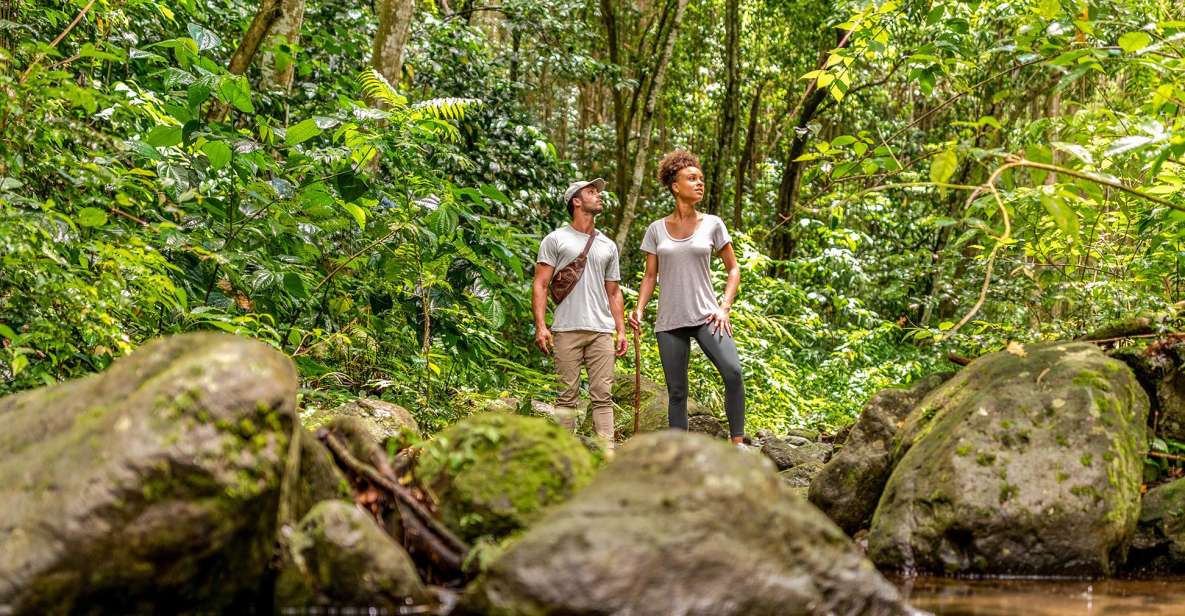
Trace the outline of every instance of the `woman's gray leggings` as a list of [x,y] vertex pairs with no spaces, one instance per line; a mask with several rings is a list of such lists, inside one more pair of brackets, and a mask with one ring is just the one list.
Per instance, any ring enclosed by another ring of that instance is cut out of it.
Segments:
[[744,388],[739,359],[734,340],[722,328],[714,335],[710,323],[657,332],[658,345],[669,396],[668,414],[670,427],[684,430],[688,428],[687,400],[688,394],[688,374],[691,338],[695,338],[699,346],[723,377],[725,388],[725,409],[731,437],[744,436]]

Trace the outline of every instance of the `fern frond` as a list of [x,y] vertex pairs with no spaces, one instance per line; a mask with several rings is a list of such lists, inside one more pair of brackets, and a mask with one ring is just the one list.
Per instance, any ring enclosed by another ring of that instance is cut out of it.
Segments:
[[468,110],[480,107],[484,104],[482,100],[473,98],[465,98],[449,97],[426,100],[417,103],[412,106],[412,119],[417,120],[423,119],[458,120],[463,119],[465,114]]
[[393,108],[401,108],[406,106],[407,99],[398,93],[382,74],[373,68],[368,68],[360,73],[359,82],[365,96]]

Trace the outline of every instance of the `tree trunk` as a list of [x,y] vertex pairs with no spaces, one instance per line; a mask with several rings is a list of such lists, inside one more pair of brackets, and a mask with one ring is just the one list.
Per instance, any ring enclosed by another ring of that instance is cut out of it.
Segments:
[[[826,90],[815,88],[815,81],[811,81],[799,106],[797,117],[793,126],[793,135],[789,149],[784,159],[783,172],[777,197],[778,233],[773,237],[772,255],[775,260],[782,260],[790,257],[793,252],[793,241],[792,229],[790,223],[797,201],[804,162],[795,160],[802,155],[809,138],[807,126],[826,97]],[[851,31],[845,31],[835,48],[845,48],[851,42]],[[823,54],[817,69],[824,70],[827,54]]]
[[379,27],[374,39],[371,64],[393,87],[400,83],[404,48],[406,44],[415,8],[415,0],[380,0],[379,11]]
[[[261,63],[262,85],[264,89],[282,89],[286,92],[290,90],[293,81],[297,50],[305,9],[305,0],[282,0],[280,14],[270,29]],[[284,59],[270,50],[278,45],[286,45],[288,58]]]
[[721,120],[718,127],[714,152],[707,176],[707,192],[706,208],[709,213],[717,214],[723,198],[723,182],[726,172],[728,159],[732,149],[739,110],[738,82],[739,46],[738,38],[739,22],[739,0],[726,0],[726,54],[727,76],[726,88],[721,107]]
[[660,28],[656,42],[659,52],[654,61],[652,74],[646,94],[638,129],[638,143],[633,152],[632,161],[632,171],[629,187],[623,199],[622,217],[615,233],[615,241],[621,252],[627,238],[632,223],[636,216],[636,207],[646,167],[655,109],[683,16],[689,0],[673,0],[664,7],[664,17],[659,23]]
[[[231,57],[227,71],[235,75],[243,75],[251,63],[262,42],[281,12],[281,0],[261,0],[260,6],[247,31],[236,48]],[[220,122],[225,118],[229,108],[227,104],[216,100],[207,110],[206,119],[210,122]]]
[[741,206],[744,190],[746,176],[749,168],[753,161],[758,125],[758,119],[761,97],[766,82],[762,81],[758,85],[754,93],[749,112],[745,144],[742,155],[737,165],[733,201],[733,220],[732,225],[735,230],[741,230],[743,225]]

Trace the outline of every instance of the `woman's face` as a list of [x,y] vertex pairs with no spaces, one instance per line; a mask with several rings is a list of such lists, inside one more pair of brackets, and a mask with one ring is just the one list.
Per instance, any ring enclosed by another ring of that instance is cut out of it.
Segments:
[[691,165],[680,170],[677,174],[675,180],[672,185],[671,189],[676,199],[686,202],[697,203],[703,198],[704,192],[704,177],[702,171],[697,167]]

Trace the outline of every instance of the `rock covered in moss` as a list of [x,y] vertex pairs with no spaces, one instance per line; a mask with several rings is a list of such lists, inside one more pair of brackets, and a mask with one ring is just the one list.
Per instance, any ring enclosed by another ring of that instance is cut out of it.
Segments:
[[801,465],[811,463],[822,464],[826,461],[832,450],[832,446],[826,443],[810,442],[797,446],[790,445],[787,441],[776,438],[769,438],[764,441],[760,450],[773,461],[778,470],[785,470]]
[[1131,345],[1111,352],[1112,356],[1126,363],[1133,371],[1150,398],[1150,424],[1159,436],[1178,441],[1185,441],[1185,342],[1174,339],[1165,339],[1146,345]]
[[290,515],[293,520],[300,520],[319,502],[326,500],[351,498],[351,490],[347,478],[336,465],[330,452],[312,433],[302,429],[299,433],[300,437],[300,453],[299,478],[293,482],[292,507]]
[[725,439],[729,438],[729,430],[720,420],[713,416],[709,415],[694,415],[689,417],[688,431],[691,432],[704,434],[708,436],[720,439]]
[[698,434],[664,431],[640,436],[624,446],[616,459],[603,469],[590,486],[540,520],[492,562],[486,572],[468,588],[457,613],[499,615],[574,614],[692,615],[771,614],[900,614],[908,611],[894,587],[881,577],[842,532],[805,501],[795,497],[765,458],[740,452],[719,441]]
[[263,343],[225,334],[200,333],[172,337],[150,342],[98,375],[0,398],[0,613],[63,613],[79,611],[130,613],[214,611],[250,605],[272,554],[283,470],[295,416],[296,373],[290,359]]
[[869,556],[883,568],[953,573],[1106,575],[1122,563],[1137,521],[1148,399],[1126,365],[1104,355],[1094,344],[1059,342],[1032,345],[979,358],[925,397],[910,414],[894,440],[896,463],[870,527]]
[[926,377],[908,389],[887,389],[877,393],[866,403],[859,418],[850,431],[844,444],[827,463],[810,486],[809,499],[850,535],[868,526],[892,468],[892,440],[902,422],[922,397],[949,377],[945,374]]
[[779,472],[779,474],[794,493],[805,499],[808,495],[808,491],[814,478],[820,473],[823,468],[822,464],[815,462],[808,462]]
[[1143,497],[1137,532],[1132,544],[1133,553],[1131,566],[1142,569],[1178,571],[1185,570],[1185,479],[1180,479],[1151,488]]
[[464,539],[471,541],[483,536],[502,537],[526,527],[540,516],[545,507],[564,501],[591,479],[594,471],[593,457],[575,436],[546,419],[494,413],[469,416],[445,430],[425,446],[418,459],[415,474],[438,497],[443,521]]
[[400,405],[378,399],[362,398],[333,408],[319,409],[304,418],[304,425],[310,429],[315,429],[327,425],[334,419],[340,417],[356,417],[364,419],[371,430],[373,439],[380,444],[385,443],[388,438],[397,438],[404,429],[418,435],[419,427],[412,413]]
[[[669,427],[668,410],[668,394],[664,385],[642,376],[641,380],[640,415],[640,430],[645,433],[663,430]],[[616,373],[612,389],[613,401],[620,409],[624,409],[617,422],[621,436],[626,439],[633,434],[633,420],[635,392],[635,378],[633,373]],[[687,404],[689,417],[712,414],[710,410],[689,397]]]
[[348,606],[366,614],[366,607],[389,613],[398,613],[412,605],[423,605],[430,599],[410,557],[402,547],[378,525],[372,517],[353,504],[345,501],[332,500],[318,503],[285,538],[281,572],[276,584],[276,608],[280,610],[318,606]]

